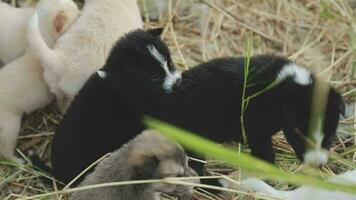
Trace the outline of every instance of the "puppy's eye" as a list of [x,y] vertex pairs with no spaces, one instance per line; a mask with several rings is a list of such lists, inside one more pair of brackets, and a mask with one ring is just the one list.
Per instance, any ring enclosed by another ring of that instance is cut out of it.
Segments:
[[184,173],[174,174],[176,173],[164,173],[166,174],[162,174],[163,179],[164,178],[173,177],[185,177]]
[[151,76],[151,80],[154,81],[160,80],[164,78],[166,74],[165,73],[162,69],[158,69],[160,70],[155,71],[151,74],[154,74]]
[[151,75],[151,80],[154,81],[160,80],[162,76],[162,74],[161,73],[158,73],[154,74],[152,77]]

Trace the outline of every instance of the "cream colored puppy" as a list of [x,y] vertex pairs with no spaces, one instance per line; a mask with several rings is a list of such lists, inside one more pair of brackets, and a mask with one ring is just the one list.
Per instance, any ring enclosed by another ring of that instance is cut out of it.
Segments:
[[[80,186],[87,186],[104,183],[126,181],[154,179],[158,179],[197,176],[196,172],[188,166],[188,158],[181,146],[158,132],[154,130],[147,130],[142,133],[105,158],[98,164],[93,173],[87,176]],[[160,200],[160,193],[168,193],[177,195],[184,199],[191,199],[193,191],[193,186],[189,185],[179,185],[162,182],[154,183],[99,188],[76,192],[72,195],[71,200]],[[194,179],[186,182],[200,183],[198,179]]]
[[[31,50],[27,49],[24,55],[10,63],[0,70],[0,154],[10,160],[20,162],[21,160],[14,155],[18,133],[19,133],[21,122],[21,118],[24,113],[29,113],[46,105],[51,101],[52,97],[47,85],[43,78],[43,69],[37,57]],[[75,3],[71,0],[40,0],[37,6],[36,11],[32,19],[40,24],[41,33],[43,33],[46,43],[51,47],[56,40],[69,26],[78,16],[79,11]]]
[[[0,61],[4,62],[2,64],[7,64],[13,60],[19,57],[24,53],[27,46],[27,40],[26,42],[25,32],[26,26],[33,12],[34,8],[15,8],[6,3],[0,2]],[[1,62],[0,63],[1,68]]]
[[[210,8],[207,4],[203,3],[198,0],[172,0],[172,9],[176,10],[178,15],[184,15],[182,16],[188,15],[197,19],[197,25],[199,29],[203,32],[206,25],[207,25]],[[164,15],[168,14],[169,8],[169,0],[138,0],[141,12],[144,17],[148,16],[152,20],[156,20],[161,19]],[[221,2],[215,2],[220,6]],[[178,10],[176,8],[179,3]]]
[[30,26],[28,34],[30,48],[37,52],[45,71],[44,75],[45,79],[51,90],[56,96],[58,105],[63,114],[75,96],[92,73],[93,73],[104,65],[111,49],[119,37],[132,30],[139,28],[143,26],[139,8],[136,0],[86,0],[81,16],[57,42],[52,50],[43,40],[36,24]]

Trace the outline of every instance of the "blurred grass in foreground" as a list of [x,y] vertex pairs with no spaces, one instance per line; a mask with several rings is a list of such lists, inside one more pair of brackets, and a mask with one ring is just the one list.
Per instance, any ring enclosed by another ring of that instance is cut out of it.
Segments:
[[241,168],[264,178],[273,179],[273,180],[291,183],[298,185],[307,185],[330,190],[336,190],[356,194],[356,185],[343,184],[327,182],[319,178],[314,177],[314,175],[310,175],[294,174],[283,171],[273,165],[242,152],[238,152],[234,150],[224,147],[221,145],[199,136],[195,134],[166,123],[150,117],[145,117],[145,124],[151,128],[157,129],[167,136],[175,140],[183,146],[184,148],[189,149],[201,155],[211,157],[225,162],[234,167],[241,167]]

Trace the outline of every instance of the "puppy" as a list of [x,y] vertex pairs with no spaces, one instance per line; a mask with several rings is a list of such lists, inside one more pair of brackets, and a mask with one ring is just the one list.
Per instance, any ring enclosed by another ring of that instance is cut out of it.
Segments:
[[[53,139],[52,154],[51,158],[52,164],[52,170],[48,172],[52,174],[56,179],[65,183],[69,182],[92,163],[107,153],[113,151],[123,145],[143,131],[145,127],[141,122],[141,114],[135,112],[129,103],[132,100],[127,100],[118,96],[114,93],[114,88],[107,86],[112,86],[101,78],[104,74],[98,73],[94,73],[85,84],[76,97],[69,108],[55,134]],[[131,48],[136,47],[136,43],[144,42],[141,37],[147,37],[151,39],[151,42],[162,42],[159,38],[160,29],[155,29],[147,32],[142,30],[133,32],[123,38],[118,44],[122,49],[122,53],[127,52],[135,53]],[[130,65],[131,60],[135,55],[125,58],[112,53],[107,62],[106,66],[113,64],[114,59],[119,58],[121,62]],[[129,39],[128,36],[135,36],[139,34],[143,34],[135,40]],[[135,92],[129,88],[127,97],[134,95],[129,95],[130,91]],[[116,86],[126,88],[126,85],[114,85]],[[78,180],[74,185],[78,184],[82,180]],[[97,133],[100,133],[100,137],[98,137]],[[119,63],[118,70],[121,68]]]
[[90,75],[103,66],[111,49],[117,38],[134,29],[142,27],[142,20],[136,0],[105,0],[104,4],[102,0],[86,0],[81,16],[78,19],[71,27],[58,41],[51,50],[45,42],[39,31],[39,26],[30,27],[28,35],[29,41],[29,46],[37,53],[44,68],[44,77],[52,93],[56,95],[57,102],[62,113],[67,109],[71,101],[81,88]]
[[[345,113],[345,106],[342,98],[333,88],[329,88],[324,123],[320,123],[319,131],[312,133],[316,145],[310,149],[306,140],[312,101],[312,93],[316,79],[310,71],[285,58],[269,55],[254,56],[250,60],[247,83],[244,94],[244,83],[246,58],[220,58],[199,65],[181,73],[176,70],[170,56],[170,52],[164,43],[155,41],[143,33],[138,31],[124,39],[113,49],[112,55],[101,72],[103,78],[117,95],[130,102],[132,108],[140,113],[147,114],[202,135],[219,142],[224,142],[238,139],[242,141],[242,127],[240,121],[242,116],[249,146],[253,155],[270,162],[274,162],[274,155],[272,147],[271,136],[282,130],[299,159],[311,165],[318,166],[325,164],[328,159],[327,152],[330,148],[336,133],[340,114]],[[242,113],[241,109],[243,93],[246,105]],[[123,62],[118,58],[126,58],[125,62]],[[128,45],[129,40],[132,44]]]
[[[180,0],[179,9],[177,9],[178,15],[188,15],[197,18],[198,25],[198,29],[199,27],[202,34],[203,33],[205,26],[208,21],[207,22],[209,11],[209,6],[204,3],[199,2],[195,0]],[[142,16],[147,16],[152,20],[158,20],[162,18],[167,12],[168,14],[169,6],[169,1],[165,0],[138,0],[138,1]],[[172,0],[172,8],[173,10],[177,6],[178,2],[177,0]]]
[[[148,15],[151,20],[157,20],[163,17],[165,13],[168,13],[169,7],[169,1],[163,0],[138,0],[138,1],[142,16]],[[204,3],[200,3],[195,0],[181,0],[180,7],[181,5],[180,14],[181,14],[185,11],[190,11],[190,14],[202,14],[208,12],[207,8]],[[176,5],[177,7],[177,0],[172,0],[172,4],[173,10]],[[192,11],[200,10],[196,8],[201,8],[201,11],[205,11],[206,12],[199,13],[195,13]]]
[[[10,160],[21,162],[21,160],[15,157],[14,152],[16,145],[17,136],[18,136],[21,124],[21,118],[24,113],[29,113],[45,106],[50,103],[52,96],[43,78],[43,70],[35,54],[31,50],[27,49],[24,55],[10,63],[0,70],[0,154]],[[51,47],[57,38],[61,35],[78,16],[79,11],[75,3],[71,0],[41,0],[36,7],[36,11],[30,23],[41,23],[41,31],[45,37],[46,43]]]
[[[242,86],[244,85],[244,68],[245,58],[223,58],[204,63],[182,73],[177,71],[171,59],[169,49],[159,37],[163,29],[155,29],[150,31],[137,30],[130,33],[120,39],[112,51],[105,66],[88,80],[66,114],[54,137],[52,152],[52,163],[54,176],[64,182],[68,182],[93,162],[106,153],[113,151],[116,147],[124,144],[145,129],[142,119],[143,114],[155,117],[219,142],[226,142],[242,138],[240,118],[241,114]],[[310,152],[316,152],[318,156],[321,149],[325,149],[316,160],[308,159],[318,164],[327,162],[326,150],[330,148],[338,124],[339,114],[342,110],[343,102],[339,94],[331,88],[329,95],[325,123],[315,149],[306,149],[306,141],[297,133],[306,134],[311,101],[311,91],[313,87],[313,76],[309,71],[284,58],[266,55],[251,57],[250,72],[246,93],[246,97],[252,96],[276,81],[280,82],[275,87],[250,100],[244,114],[244,123],[248,141],[253,155],[270,162],[274,162],[274,154],[272,149],[271,136],[280,130],[284,130],[288,140],[301,160]],[[199,174],[203,174],[204,169],[202,165],[191,165]]]
[[25,35],[26,27],[29,19],[30,19],[34,9],[32,8],[15,8],[6,3],[0,2],[0,60],[3,64],[7,64],[13,60],[19,57],[24,53],[27,46],[27,43]]
[[[325,190],[308,186],[303,186],[294,190],[288,191],[283,191],[277,190],[272,187],[263,181],[257,178],[247,178],[242,180],[240,184],[235,184],[227,180],[223,180],[223,186],[233,189],[262,194],[273,198],[289,200],[337,200],[335,199],[344,200],[356,200],[356,195],[342,192]],[[356,184],[356,170],[352,170],[354,171],[349,171],[326,180],[329,182],[344,184]]]
[[[157,179],[161,179],[171,177],[188,177],[196,175],[194,171],[188,167],[188,158],[182,148],[174,142],[155,131],[151,130],[147,130],[133,139],[99,163],[94,172],[87,176],[87,178],[79,186],[86,186],[96,184],[134,180]],[[108,187],[101,188],[82,191],[77,192],[72,195],[71,200],[86,200],[90,199],[113,200],[115,199],[120,200],[138,199],[143,200],[159,200],[160,193],[171,193],[187,197],[191,196],[193,191],[193,186],[178,185],[165,183],[152,183],[150,184],[126,185],[122,186]]]

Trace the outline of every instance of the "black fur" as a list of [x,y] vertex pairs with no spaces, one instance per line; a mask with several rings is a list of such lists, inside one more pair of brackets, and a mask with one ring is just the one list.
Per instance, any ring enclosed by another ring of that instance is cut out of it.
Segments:
[[[181,81],[177,82],[169,93],[162,88],[165,74],[159,62],[153,58],[147,49],[147,45],[153,45],[167,60],[169,71],[174,72],[175,68],[171,60],[168,48],[157,36],[157,31],[148,31],[136,30],[119,40],[103,69],[108,74],[104,79],[95,74],[88,80],[71,105],[54,137],[52,160],[54,176],[61,181],[68,182],[89,165],[104,154],[119,148],[140,133],[145,127],[142,123],[142,114],[146,114],[195,132],[218,142],[225,142],[241,138],[240,111],[244,71],[244,58],[226,58],[213,60],[194,67],[190,70],[183,72]],[[305,149],[305,142],[296,132],[296,127],[302,133],[306,133],[309,115],[312,85],[305,86],[294,83],[292,76],[283,81],[276,87],[250,100],[244,115],[245,128],[252,154],[270,162],[275,161],[271,143],[271,136],[282,129],[297,155],[302,160]],[[282,67],[292,62],[284,58],[267,55],[251,57],[249,76],[246,97],[250,96],[261,90],[273,82]],[[323,147],[329,149],[336,130],[340,111],[338,106],[344,103],[339,95],[332,88],[330,91],[324,131],[326,136],[323,142]],[[195,170],[201,174],[203,169],[199,166]]]

